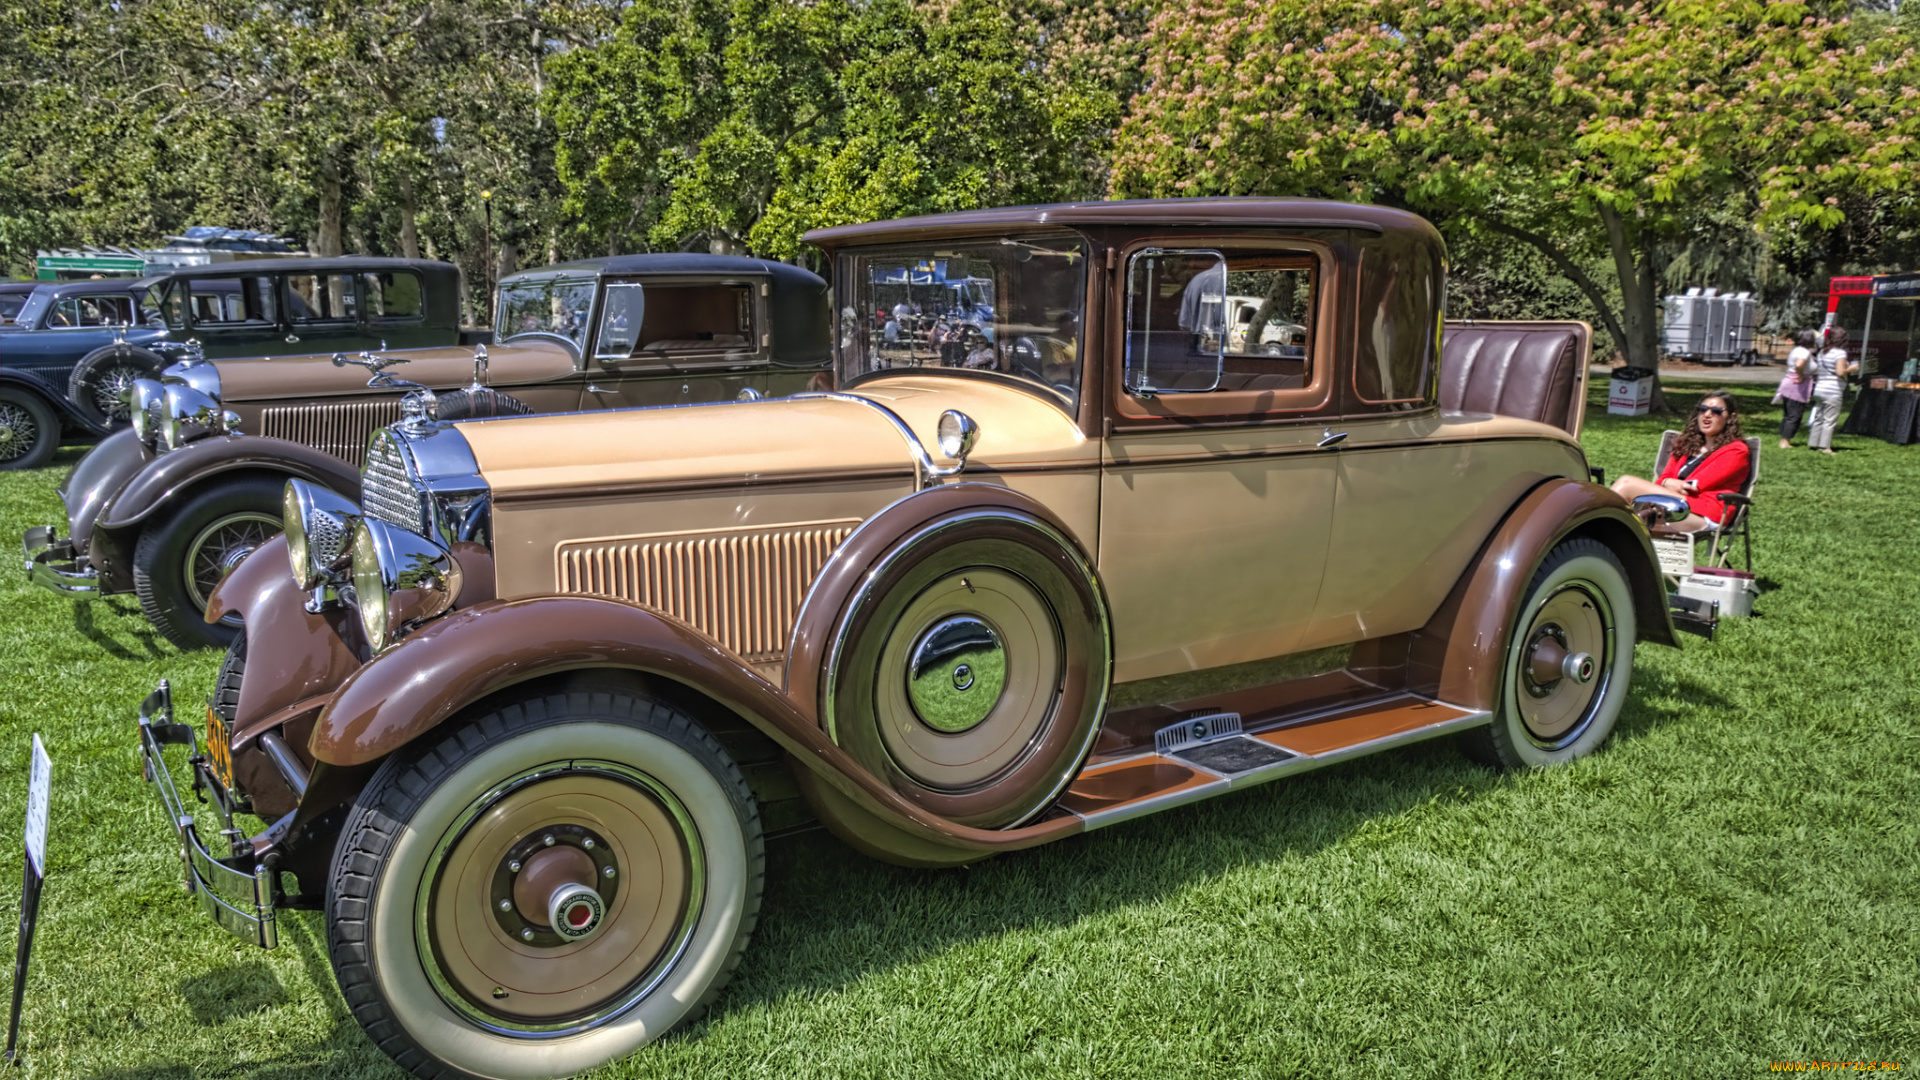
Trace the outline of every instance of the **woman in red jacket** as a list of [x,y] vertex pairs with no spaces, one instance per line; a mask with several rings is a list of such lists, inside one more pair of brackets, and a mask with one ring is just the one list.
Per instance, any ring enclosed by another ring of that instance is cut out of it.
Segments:
[[1640,495],[1654,493],[1677,495],[1685,499],[1693,512],[1681,521],[1669,523],[1662,531],[1691,532],[1724,521],[1729,508],[1714,496],[1720,492],[1738,492],[1745,485],[1752,465],[1732,396],[1714,391],[1699,401],[1691,421],[1675,441],[1672,455],[1655,482],[1623,475],[1611,487],[1629,501]]

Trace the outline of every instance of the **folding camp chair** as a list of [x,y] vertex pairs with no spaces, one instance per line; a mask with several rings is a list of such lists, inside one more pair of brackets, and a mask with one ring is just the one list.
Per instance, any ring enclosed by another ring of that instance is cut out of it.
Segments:
[[[1711,540],[1708,561],[1696,565],[1730,570],[1735,538],[1739,540],[1743,548],[1746,573],[1751,573],[1753,566],[1750,532],[1752,493],[1758,474],[1761,438],[1757,437],[1744,438],[1749,450],[1750,473],[1739,491],[1718,493],[1717,497],[1726,508],[1725,521],[1717,526],[1710,523],[1698,530],[1686,532],[1665,524],[1656,528],[1656,536],[1686,537],[1690,543],[1689,551],[1703,539]],[[1653,475],[1658,475],[1665,467],[1672,454],[1674,444],[1680,433],[1669,429],[1664,434],[1657,452]]]

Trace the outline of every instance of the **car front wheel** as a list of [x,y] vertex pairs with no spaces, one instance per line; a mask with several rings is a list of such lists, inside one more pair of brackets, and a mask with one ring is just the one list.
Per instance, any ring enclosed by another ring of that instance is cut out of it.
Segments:
[[1493,723],[1470,738],[1469,747],[1476,757],[1506,768],[1554,766],[1589,754],[1610,736],[1629,691],[1636,634],[1633,595],[1624,567],[1610,549],[1592,539],[1578,538],[1556,545],[1536,571],[1509,638],[1501,670],[1500,697]]
[[343,994],[370,1037],[397,1062],[422,1077],[544,1078],[566,1076],[616,1060],[699,1015],[739,962],[757,919],[765,871],[758,811],[739,770],[717,742],[684,713],[659,701],[613,688],[534,697],[473,719],[420,754],[390,758],[362,793],[343,828],[327,896],[330,954]]
[[212,589],[241,559],[282,531],[281,501],[284,481],[257,476],[213,485],[192,496],[163,520],[147,524],[136,544],[133,565],[135,590],[144,613],[163,636],[182,649],[226,646],[238,631],[240,621],[235,615],[211,625],[203,619]]

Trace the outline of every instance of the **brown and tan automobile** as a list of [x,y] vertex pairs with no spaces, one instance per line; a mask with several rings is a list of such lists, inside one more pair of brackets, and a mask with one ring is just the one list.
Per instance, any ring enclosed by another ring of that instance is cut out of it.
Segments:
[[[644,254],[579,261],[510,275],[500,283],[494,347],[412,348],[386,353],[232,356],[167,368],[164,378],[134,382],[133,427],[108,437],[81,460],[60,487],[68,527],[35,526],[23,538],[29,580],[74,599],[132,591],[157,630],[182,648],[228,644],[238,620],[209,624],[201,620],[212,586],[243,557],[280,530],[282,490],[287,479],[301,479],[357,500],[360,456],[374,430],[401,419],[403,396],[417,387],[440,392],[431,411],[444,418],[704,402],[800,391],[826,372],[830,322],[826,283],[805,269],[765,260],[696,254]],[[352,312],[357,303],[391,314],[400,274],[291,274],[286,285],[309,313]],[[437,312],[454,304],[451,282],[436,280],[429,299]],[[407,310],[419,313],[418,282],[407,293]]]
[[[1427,222],[1394,210],[1308,201],[1235,199],[1021,207],[828,229],[809,236],[833,261],[838,387],[777,400],[448,423],[404,422],[374,436],[358,504],[290,483],[286,528],[216,588],[208,616],[246,615],[207,709],[177,719],[165,684],[141,706],[141,744],[204,909],[229,931],[270,948],[278,908],[325,907],[332,964],[356,1017],[380,1047],[420,1076],[565,1076],[625,1055],[697,1014],[741,959],[762,902],[764,829],[798,797],[839,837],[880,859],[936,868],[1034,846],[1407,743],[1457,733],[1503,766],[1552,766],[1590,753],[1608,737],[1628,691],[1636,642],[1674,639],[1645,528],[1618,496],[1593,482],[1576,438],[1584,392],[1585,327],[1465,328],[1469,371],[1448,393],[1463,408],[1523,408],[1541,420],[1437,408],[1444,248]],[[193,827],[162,758],[176,744],[221,817],[217,835]],[[272,823],[252,838],[231,824],[240,810]],[[1299,349],[1259,351],[1274,325]]]

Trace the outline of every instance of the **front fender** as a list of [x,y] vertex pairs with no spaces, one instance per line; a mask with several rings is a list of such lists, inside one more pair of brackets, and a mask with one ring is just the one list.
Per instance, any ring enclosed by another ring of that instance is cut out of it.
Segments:
[[70,539],[76,552],[85,553],[101,512],[127,485],[153,461],[155,455],[127,428],[108,436],[82,457],[62,484],[60,494],[67,510]]
[[37,371],[0,366],[0,384],[8,384],[35,394],[57,413],[60,419],[95,436],[106,435],[107,429],[81,414],[67,396],[65,385],[56,386]]
[[357,502],[360,491],[358,471],[337,457],[298,443],[265,436],[229,435],[206,438],[155,456],[149,465],[133,478],[101,513],[100,529],[119,530],[140,524],[177,493],[214,475],[241,470],[269,471],[314,482]]
[[342,771],[359,770],[422,737],[484,696],[536,678],[577,670],[628,670],[672,681],[707,696],[779,743],[817,782],[828,786],[889,828],[939,850],[982,854],[1036,845],[1082,829],[1080,818],[1068,816],[1015,830],[991,831],[956,825],[923,811],[864,770],[826,737],[810,705],[790,697],[712,640],[662,614],[616,601],[586,597],[552,597],[483,603],[437,620],[358,670],[332,698],[315,725],[308,747],[315,761]]
[[1606,545],[1621,561],[1633,586],[1638,639],[1678,646],[1666,599],[1665,589],[1647,530],[1617,493],[1598,485],[1555,477],[1534,488],[1516,504],[1429,623],[1411,636],[1408,669],[1409,688],[1464,708],[1493,711],[1499,707],[1499,675],[1515,615],[1538,566],[1558,543],[1574,536],[1588,536]]

